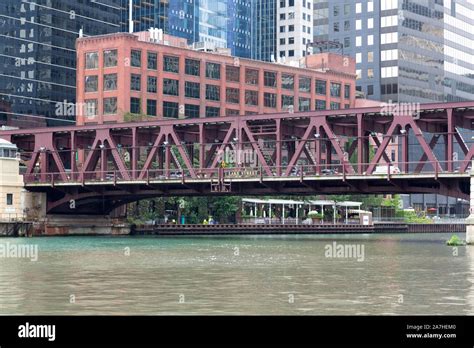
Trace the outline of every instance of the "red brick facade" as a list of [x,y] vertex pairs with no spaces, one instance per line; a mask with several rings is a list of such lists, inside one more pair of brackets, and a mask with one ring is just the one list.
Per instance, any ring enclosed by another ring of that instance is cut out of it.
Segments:
[[287,65],[243,59],[215,53],[195,51],[185,48],[182,40],[165,36],[168,45],[150,42],[148,33],[132,34],[121,33],[77,39],[77,101],[78,105],[77,124],[121,122],[169,117],[183,118],[272,113],[288,110],[296,112],[326,108],[347,108],[355,106],[355,61],[351,58],[328,54],[308,57],[305,63],[318,69],[300,68]]

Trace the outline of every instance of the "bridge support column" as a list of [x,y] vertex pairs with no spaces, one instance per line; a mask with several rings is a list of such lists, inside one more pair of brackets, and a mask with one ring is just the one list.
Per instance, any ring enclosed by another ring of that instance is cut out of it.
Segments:
[[473,160],[470,172],[470,214],[466,221],[467,224],[466,229],[466,242],[471,245],[474,245],[474,162]]

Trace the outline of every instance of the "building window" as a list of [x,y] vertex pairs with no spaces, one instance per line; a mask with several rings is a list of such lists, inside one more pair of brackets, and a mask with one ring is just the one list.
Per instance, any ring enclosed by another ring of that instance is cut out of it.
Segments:
[[309,111],[310,109],[310,99],[308,98],[299,98],[299,111]]
[[178,118],[179,107],[178,103],[164,101],[163,104],[163,115],[164,117],[173,118]]
[[206,63],[206,77],[212,79],[220,79],[220,64],[214,63]]
[[6,205],[10,205],[9,206],[13,205],[13,194],[9,193],[7,193],[6,196]]
[[199,76],[200,74],[200,61],[191,59],[185,59],[185,74],[195,76]]
[[113,67],[117,66],[117,62],[118,58],[117,50],[104,50],[103,63],[105,68],[109,67]]
[[373,51],[369,51],[367,54],[367,62],[372,63],[374,60],[374,55]]
[[238,116],[240,114],[239,110],[233,109],[226,109],[226,116]]
[[276,94],[272,93],[264,93],[264,106],[270,108],[276,108],[277,97]]
[[185,97],[190,98],[200,98],[200,84],[198,83],[186,81],[185,84]]
[[373,95],[374,93],[374,86],[372,85],[368,85],[367,88],[367,95]]
[[98,90],[98,76],[86,76],[85,79],[85,92],[97,92]]
[[330,109],[333,110],[339,110],[340,108],[340,103],[336,102],[331,102],[330,105]]
[[344,15],[346,16],[350,14],[351,10],[351,5],[349,4],[344,4]]
[[367,78],[371,79],[374,78],[374,70],[372,68],[368,68],[370,69],[367,69]]
[[295,38],[294,37],[290,37],[289,39],[288,37],[288,43],[289,45],[293,45],[295,42]]
[[245,104],[251,106],[257,106],[258,104],[258,92],[256,91],[252,91],[246,90],[245,93]]
[[316,80],[316,93],[322,95],[326,95],[327,82],[323,80]]
[[179,82],[178,80],[170,79],[165,79],[167,78],[163,79],[163,94],[170,95],[178,96],[179,94]]
[[134,91],[140,91],[141,89],[141,75],[137,74],[131,74],[131,90]]
[[179,73],[179,57],[165,56],[164,55],[163,66],[163,70],[167,72],[178,73]]
[[206,98],[207,100],[218,101],[220,100],[220,87],[216,85],[206,85]]
[[156,93],[157,91],[157,77],[152,76],[148,76],[147,81],[147,92],[150,93]]
[[131,66],[134,67],[141,67],[141,51],[136,50],[132,50],[131,53]]
[[350,31],[350,21],[346,20],[345,22],[344,20],[344,31]]
[[281,83],[283,89],[292,90],[294,89],[294,75],[284,74],[282,74],[282,78]]
[[315,107],[316,110],[326,110],[326,101],[324,100],[316,100]]
[[185,104],[185,117],[188,118],[199,118],[200,116],[200,106],[198,105],[189,104]]
[[368,46],[372,46],[374,42],[374,36],[372,35],[368,35],[367,38],[367,44]]
[[98,52],[89,52],[91,53],[86,53],[86,69],[97,69],[98,67]]
[[240,96],[239,89],[235,88],[226,88],[226,101],[230,103],[239,103],[240,99]]
[[299,77],[299,91],[302,92],[310,93],[311,91],[311,78],[303,76],[301,77]]
[[258,70],[250,69],[246,69],[245,72],[245,76],[246,84],[255,85],[259,84],[258,83],[259,76],[259,72]]
[[284,38],[280,38],[280,45],[285,45],[286,43],[286,39]]
[[206,117],[219,117],[220,115],[220,109],[219,107],[215,107],[207,106],[206,109]]
[[147,68],[151,70],[157,70],[157,53],[149,52],[148,51],[147,58]]
[[337,83],[331,83],[330,86],[330,93],[331,97],[340,97],[341,95],[341,84]]
[[157,116],[157,102],[156,100],[148,99],[147,102],[147,115],[152,116]]
[[288,110],[289,108],[294,106],[294,97],[292,96],[286,95],[282,95],[281,102],[281,106],[283,110]]
[[289,58],[290,57],[294,57],[295,53],[295,51],[293,50],[289,50],[288,53]]
[[103,85],[104,91],[108,91],[117,90],[117,74],[105,74],[104,77],[104,87]]
[[348,85],[344,85],[344,96],[346,99],[350,99],[350,87],[352,86]]
[[112,115],[117,113],[117,98],[115,97],[111,97],[113,98],[104,98],[103,101],[103,113],[106,115]]
[[240,80],[240,69],[239,67],[231,66],[226,66],[226,81],[229,82],[239,82]]
[[85,116],[88,117],[92,117],[97,116],[98,112],[98,103],[97,99],[88,99],[90,100],[85,100]]
[[275,88],[277,86],[276,81],[276,74],[275,72],[271,72],[265,71],[264,74],[264,86],[267,87],[273,87]]
[[349,48],[350,46],[350,39],[351,38],[347,37],[345,38],[344,39],[344,47]]
[[280,33],[284,33],[285,31],[285,26],[280,26]]
[[133,114],[140,114],[141,112],[141,102],[140,98],[136,98],[132,97],[130,100],[130,112]]

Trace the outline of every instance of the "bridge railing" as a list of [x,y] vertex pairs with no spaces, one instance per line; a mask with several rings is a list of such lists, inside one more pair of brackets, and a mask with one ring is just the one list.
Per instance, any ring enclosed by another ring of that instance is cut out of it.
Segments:
[[[45,183],[56,184],[63,183],[108,182],[144,181],[175,180],[187,181],[192,179],[211,180],[266,179],[271,178],[293,179],[298,178],[302,180],[307,177],[328,177],[343,178],[356,175],[369,175],[369,167],[371,171],[370,175],[391,178],[402,177],[406,175],[424,174],[437,176],[444,173],[457,173],[461,174],[467,172],[471,169],[471,165],[465,166],[464,161],[454,161],[450,163],[446,161],[440,161],[436,164],[418,161],[406,162],[397,161],[393,163],[381,163],[375,166],[368,163],[361,164],[345,162],[318,165],[298,164],[291,167],[285,166],[239,166],[220,168],[180,168],[137,170],[77,171],[73,172],[69,170],[62,172],[45,173],[37,172],[23,175],[25,183]],[[447,168],[453,168],[449,172]]]

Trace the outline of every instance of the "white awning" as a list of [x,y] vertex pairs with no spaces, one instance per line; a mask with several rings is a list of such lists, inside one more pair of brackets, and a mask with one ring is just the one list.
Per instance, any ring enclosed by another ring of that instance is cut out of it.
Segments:
[[359,207],[364,203],[360,202],[357,202],[346,201],[342,202],[337,202],[336,205],[342,207]]
[[307,202],[311,205],[324,206],[333,206],[335,205],[335,201],[323,200],[316,200],[314,201],[309,201]]
[[273,199],[264,200],[249,198],[243,198],[242,201],[243,203],[262,204],[284,205],[294,205],[299,204],[301,205],[306,203],[302,201],[289,200]]
[[244,203],[261,204],[267,203],[267,201],[259,199],[243,198],[242,201]]
[[302,201],[286,200],[276,199],[270,199],[266,202],[270,204],[283,205],[288,205],[303,204],[306,202]]

